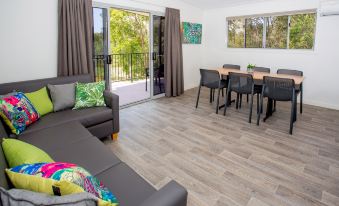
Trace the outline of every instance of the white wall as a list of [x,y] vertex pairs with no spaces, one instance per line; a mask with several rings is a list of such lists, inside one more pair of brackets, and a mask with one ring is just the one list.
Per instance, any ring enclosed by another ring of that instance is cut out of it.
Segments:
[[51,77],[56,76],[57,72],[57,0],[47,0],[1,0],[0,5],[0,83]]
[[225,63],[229,63],[240,64],[244,69],[250,63],[271,68],[271,72],[275,72],[279,68],[289,68],[303,70],[306,78],[304,85],[304,97],[305,103],[339,109],[339,94],[338,90],[339,84],[339,28],[338,24],[339,20],[339,16],[323,17],[318,17],[317,22],[315,51],[278,50],[266,49],[235,49],[227,48],[226,17],[278,12],[318,8],[319,4],[317,0],[277,0],[272,2],[250,4],[228,8],[209,10],[204,12],[203,35],[204,42],[203,47],[203,66],[207,68],[219,67]]
[[[1,0],[0,13],[0,23],[1,27],[0,38],[0,83],[51,77],[55,77],[57,73],[57,0],[7,0],[5,1]],[[132,0],[99,0],[97,1],[124,7],[149,10],[153,11],[164,12],[166,7],[177,8],[181,10],[181,18],[183,21],[196,22],[202,22],[202,10],[177,0],[162,0],[158,1],[146,0],[130,1]],[[185,90],[196,86],[196,81],[199,77],[198,70],[201,64],[201,45],[183,45]]]

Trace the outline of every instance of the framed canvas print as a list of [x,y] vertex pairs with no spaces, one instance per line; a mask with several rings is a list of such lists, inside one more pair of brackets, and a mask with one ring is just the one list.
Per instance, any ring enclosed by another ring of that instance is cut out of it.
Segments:
[[183,43],[186,44],[201,44],[202,32],[202,24],[185,22],[182,22],[182,27]]

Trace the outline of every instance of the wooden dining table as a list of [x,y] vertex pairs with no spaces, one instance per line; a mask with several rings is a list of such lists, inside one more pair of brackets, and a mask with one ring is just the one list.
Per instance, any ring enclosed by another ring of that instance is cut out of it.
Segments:
[[[217,70],[222,78],[227,77],[231,72],[238,73],[246,74],[250,74],[253,76],[254,84],[257,85],[261,85],[263,84],[263,80],[265,76],[280,78],[291,79],[293,79],[295,83],[295,88],[300,88],[305,78],[304,76],[299,76],[283,74],[277,74],[271,73],[259,72],[253,71],[255,72],[250,72],[242,70],[233,69],[225,68],[218,68],[213,70]],[[266,116],[264,120],[268,119],[273,113],[274,112],[273,107],[273,100],[269,99],[268,99],[267,103]],[[225,104],[220,106],[220,108],[226,106]],[[231,101],[231,97],[230,97],[228,97],[230,103]],[[295,116],[296,118],[296,113]]]
[[265,76],[280,78],[282,78],[293,79],[295,83],[296,86],[298,86],[302,84],[304,80],[304,76],[300,76],[281,74],[277,74],[261,72],[249,72],[241,70],[232,69],[222,68],[218,68],[214,70],[217,70],[221,76],[228,76],[230,72],[248,74],[252,74],[252,75],[256,85],[257,84],[261,85],[264,77]]

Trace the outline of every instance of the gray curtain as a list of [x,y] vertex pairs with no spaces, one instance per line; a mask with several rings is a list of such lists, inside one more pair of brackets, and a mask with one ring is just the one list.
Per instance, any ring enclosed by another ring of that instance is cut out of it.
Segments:
[[164,67],[165,75],[164,73],[165,81],[165,93],[167,97],[176,96],[183,94],[184,90],[183,68],[182,45],[180,26],[180,10],[170,8],[166,8],[165,21],[164,50]]
[[69,76],[83,74],[91,74],[94,80],[94,73],[92,57],[93,53],[93,34],[92,27],[93,23],[92,10],[92,0],[59,0],[58,5],[58,72],[58,76]]

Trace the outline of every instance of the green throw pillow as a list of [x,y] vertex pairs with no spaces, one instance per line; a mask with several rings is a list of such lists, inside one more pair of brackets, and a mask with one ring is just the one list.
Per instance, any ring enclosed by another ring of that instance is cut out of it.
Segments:
[[41,116],[45,115],[49,113],[53,112],[53,105],[50,98],[49,97],[46,86],[34,92],[29,93],[25,93],[25,94],[40,115]]
[[10,139],[4,138],[2,144],[2,148],[9,166],[10,168],[18,166],[23,164],[44,163],[44,162],[49,163],[54,161],[49,155],[42,150],[32,145],[16,139]]
[[105,83],[106,82],[102,81],[101,82],[87,83],[77,83],[76,88],[76,96],[75,105],[73,109],[78,109],[91,107],[106,106],[105,103],[103,93],[105,89]]

